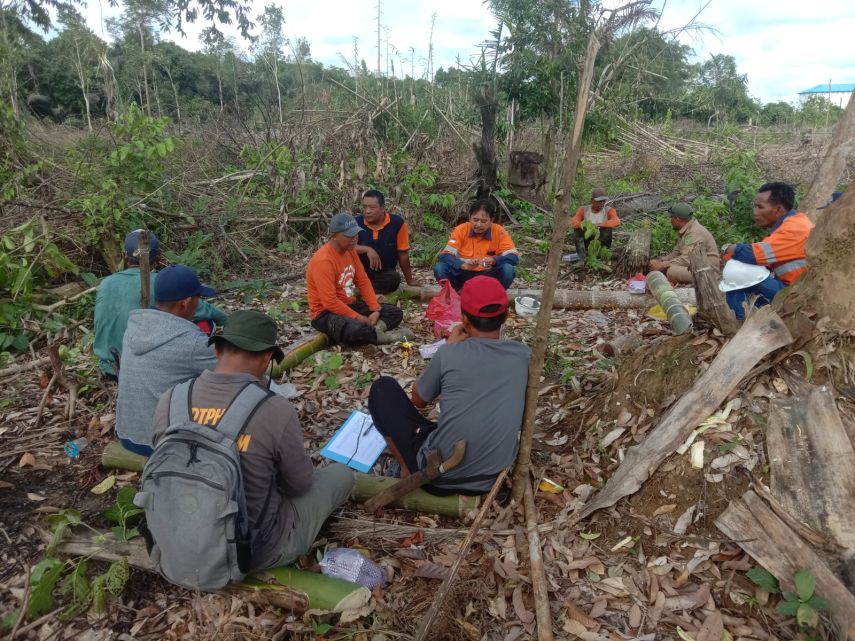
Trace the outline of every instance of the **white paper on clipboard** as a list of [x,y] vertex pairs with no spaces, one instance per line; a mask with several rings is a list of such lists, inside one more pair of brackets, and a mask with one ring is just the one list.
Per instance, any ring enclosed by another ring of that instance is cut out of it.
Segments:
[[327,458],[344,464],[358,471],[368,473],[386,447],[385,439],[374,426],[372,418],[369,414],[355,410],[322,449],[320,454]]

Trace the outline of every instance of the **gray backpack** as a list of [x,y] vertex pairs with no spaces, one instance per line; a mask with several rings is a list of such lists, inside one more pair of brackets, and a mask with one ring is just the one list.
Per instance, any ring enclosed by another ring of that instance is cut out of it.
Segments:
[[203,426],[193,421],[190,402],[194,380],[175,386],[170,399],[169,426],[144,467],[140,489],[133,502],[145,510],[146,526],[144,533],[153,565],[170,582],[193,590],[216,591],[231,582],[241,581],[251,569],[251,539],[237,442],[250,418],[262,403],[273,394],[254,383],[248,383],[235,397],[216,427]]

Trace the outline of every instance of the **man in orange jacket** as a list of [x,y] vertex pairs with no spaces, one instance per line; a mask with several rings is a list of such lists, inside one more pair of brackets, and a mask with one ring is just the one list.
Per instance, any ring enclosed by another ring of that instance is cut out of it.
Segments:
[[598,230],[600,243],[603,247],[611,248],[613,229],[620,225],[620,220],[615,208],[605,206],[608,199],[606,190],[602,188],[594,188],[592,192],[590,205],[578,208],[571,222],[575,236],[575,243],[578,256],[581,261],[585,261],[587,249],[593,238],[586,238],[582,225],[584,220],[591,222]]
[[748,264],[767,266],[773,273],[760,283],[748,287],[729,291],[726,295],[728,305],[733,309],[738,319],[744,318],[744,305],[750,296],[758,296],[755,306],[762,306],[770,303],[778,291],[796,282],[807,270],[805,243],[813,226],[807,215],[794,209],[795,193],[793,186],[783,182],[770,182],[760,187],[754,201],[754,220],[758,226],[770,229],[770,233],[759,242],[727,245],[723,247],[725,262],[732,259]]
[[[330,220],[330,240],[313,255],[308,264],[306,274],[308,302],[312,326],[329,337],[332,342],[352,346],[368,344],[386,344],[412,337],[411,332],[403,328],[393,332],[403,319],[403,312],[393,305],[379,303],[367,274],[355,250],[360,228],[350,213],[338,213]],[[361,300],[355,297],[357,289],[361,295]]]

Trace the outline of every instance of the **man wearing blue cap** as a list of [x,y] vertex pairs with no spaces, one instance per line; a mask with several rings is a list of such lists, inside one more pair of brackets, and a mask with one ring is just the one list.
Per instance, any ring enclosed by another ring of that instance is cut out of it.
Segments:
[[[118,357],[122,350],[122,340],[127,326],[129,311],[140,308],[139,233],[143,230],[134,230],[125,236],[123,257],[126,269],[108,276],[101,281],[97,291],[94,313],[94,331],[95,337],[93,351],[98,358],[101,371],[109,378],[115,379],[118,371]],[[213,325],[224,325],[227,319],[226,314],[211,304],[200,301],[193,319],[201,325],[207,323],[214,329]],[[153,267],[159,256],[159,241],[153,232],[149,232],[149,261]],[[156,273],[153,269],[150,276],[151,290],[153,292]]]
[[208,336],[192,321],[201,297],[215,295],[215,290],[201,284],[193,270],[183,265],[171,265],[160,272],[154,283],[155,308],[131,310],[124,335],[116,411],[116,432],[126,449],[147,456],[151,454],[153,429],[152,422],[158,400],[163,392],[177,384],[200,375],[203,371],[214,369],[216,360],[213,348],[208,345]]

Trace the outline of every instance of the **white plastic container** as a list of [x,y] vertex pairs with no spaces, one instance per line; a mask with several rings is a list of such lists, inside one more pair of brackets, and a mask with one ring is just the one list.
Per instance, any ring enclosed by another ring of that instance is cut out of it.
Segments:
[[386,574],[382,567],[356,550],[348,548],[335,548],[327,551],[320,563],[321,571],[324,575],[343,579],[371,589],[375,587],[384,587],[386,583]]
[[537,315],[540,310],[541,304],[540,300],[533,296],[520,296],[515,299],[515,310],[517,315],[524,317],[533,317]]

